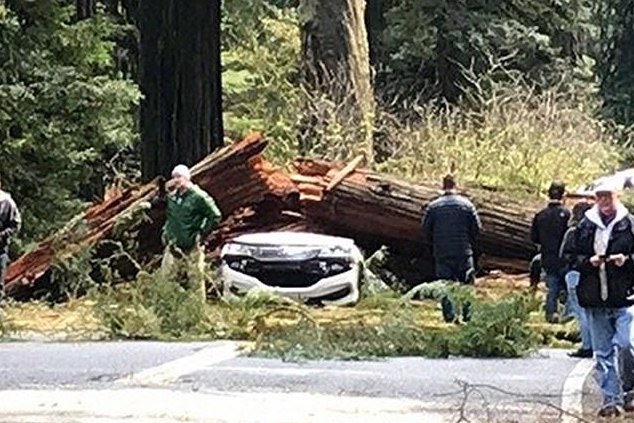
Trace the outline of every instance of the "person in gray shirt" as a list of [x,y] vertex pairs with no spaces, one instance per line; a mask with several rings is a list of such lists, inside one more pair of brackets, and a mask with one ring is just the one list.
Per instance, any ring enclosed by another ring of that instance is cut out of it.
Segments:
[[5,293],[5,278],[9,260],[9,244],[12,237],[20,228],[21,224],[21,216],[18,208],[15,202],[9,193],[3,190],[2,183],[0,179],[0,300],[4,299]]

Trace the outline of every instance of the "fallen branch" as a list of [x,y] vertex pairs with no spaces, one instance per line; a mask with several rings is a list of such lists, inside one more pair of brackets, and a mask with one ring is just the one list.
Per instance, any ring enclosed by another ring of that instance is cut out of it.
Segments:
[[[244,205],[262,203],[273,198],[280,202],[292,199],[296,189],[288,176],[264,160],[261,154],[267,144],[258,133],[252,133],[242,140],[219,150],[204,159],[192,168],[192,179],[214,197],[224,215],[228,216]],[[36,248],[12,262],[8,269],[6,281],[7,294],[16,298],[28,296],[36,281],[44,276],[49,270],[54,257],[64,259],[110,235],[114,226],[128,215],[135,213],[140,209],[147,208],[147,203],[158,194],[157,181],[127,189],[104,202],[93,205],[72,220],[70,224],[52,236],[39,243]],[[164,212],[160,210],[150,210],[148,219],[137,227],[138,232],[139,252],[145,255],[160,251],[160,228],[164,220]]]

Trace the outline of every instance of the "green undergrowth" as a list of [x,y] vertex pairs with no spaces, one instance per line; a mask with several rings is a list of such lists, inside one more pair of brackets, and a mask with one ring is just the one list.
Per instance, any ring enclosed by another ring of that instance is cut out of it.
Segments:
[[[535,304],[527,295],[513,294],[500,300],[474,300],[472,321],[461,324],[445,324],[440,322],[439,312],[429,299],[419,303],[407,303],[395,298],[382,298],[382,312],[369,321],[340,322],[335,320],[326,322],[300,318],[292,325],[273,325],[264,329],[259,335],[253,355],[269,357],[280,357],[288,360],[329,358],[352,359],[362,359],[376,357],[405,356],[444,357],[455,356],[484,357],[524,357],[539,345],[539,335],[528,325],[530,313]],[[371,297],[367,302],[376,304],[379,300]],[[368,303],[362,304],[358,308],[367,307]],[[430,311],[437,315],[429,316]]]
[[[86,301],[81,314],[90,314],[91,330],[97,330],[107,339],[206,340],[226,339],[251,341],[251,355],[292,360],[315,359],[359,359],[377,357],[410,356],[441,357],[458,356],[481,357],[523,357],[542,345],[571,346],[579,337],[574,324],[548,325],[542,322],[544,314],[539,310],[544,299],[505,280],[478,283],[475,289],[441,281],[419,285],[405,294],[385,287],[373,290],[363,285],[365,294],[354,307],[311,307],[265,292],[253,291],[241,298],[209,298],[204,302],[198,292],[184,288],[175,275],[149,270],[142,265],[133,277],[121,271],[95,272],[103,266],[103,258],[88,252],[75,256],[75,260],[63,260],[56,265],[53,279],[65,293],[66,302],[77,305],[79,301]],[[442,321],[439,299],[445,293],[453,298],[460,315],[460,307],[467,299],[472,303],[473,316],[469,322],[447,323]],[[42,319],[33,318],[31,327],[25,308],[13,312],[21,323],[21,330],[32,330]],[[56,314],[63,313],[64,302],[50,303]],[[209,287],[215,280],[215,271],[209,270],[205,276]],[[110,249],[119,257],[122,244],[109,243]],[[76,331],[79,319],[74,319],[74,326],[67,330]],[[63,318],[54,317],[56,322],[64,322]]]
[[281,358],[287,360],[320,359],[361,359],[377,357],[410,356],[440,357],[457,356],[484,357],[523,357],[537,348],[545,338],[530,324],[531,314],[539,304],[527,293],[513,293],[494,299],[475,298],[465,290],[455,289],[449,291],[458,304],[468,296],[473,302],[473,317],[470,322],[455,324],[442,322],[437,298],[425,297],[414,299],[391,292],[376,294],[365,297],[354,307],[311,307],[263,292],[253,291],[244,297],[230,300],[212,299],[203,303],[200,298],[172,281],[142,271],[135,282],[116,286],[103,285],[90,291],[89,296],[94,303],[94,310],[111,338],[178,340],[205,339],[228,339],[252,341],[251,355]]

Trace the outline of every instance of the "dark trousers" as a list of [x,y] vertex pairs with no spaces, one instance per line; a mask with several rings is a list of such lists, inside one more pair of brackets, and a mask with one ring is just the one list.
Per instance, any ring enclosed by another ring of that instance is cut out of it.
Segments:
[[446,257],[436,258],[435,261],[436,277],[440,280],[446,280],[457,281],[470,284],[474,282],[475,274],[473,256],[464,256],[462,257]]
[[[473,256],[464,256],[462,257],[436,258],[435,262],[436,276],[439,280],[455,281],[465,284],[473,284],[475,280],[475,273]],[[441,296],[441,303],[443,318],[446,322],[454,322],[456,318],[455,307],[447,292]],[[464,301],[462,308],[463,321],[469,321],[471,318],[471,303],[468,301]]]
[[4,287],[5,278],[9,260],[9,257],[7,253],[0,253],[0,300],[4,299],[5,293],[5,285]]

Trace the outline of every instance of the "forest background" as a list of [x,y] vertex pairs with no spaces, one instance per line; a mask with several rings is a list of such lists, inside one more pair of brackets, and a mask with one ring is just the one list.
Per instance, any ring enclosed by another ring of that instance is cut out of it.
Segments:
[[[86,203],[101,198],[108,183],[129,184],[158,175],[173,163],[156,164],[159,136],[151,135],[152,95],[175,92],[172,103],[185,105],[166,112],[185,120],[184,128],[166,128],[183,143],[200,142],[185,134],[202,130],[208,135],[203,148],[191,148],[191,160],[256,128],[269,139],[267,157],[283,167],[298,155],[343,160],[363,153],[368,166],[415,181],[436,180],[449,170],[462,182],[538,196],[552,179],[559,178],[572,187],[600,174],[631,166],[634,108],[634,0],[226,0],[220,5],[210,1],[144,0],[6,0],[0,3],[0,177],[21,208],[25,222],[12,254],[24,251],[36,240],[60,227]],[[205,98],[216,88],[183,85],[183,81],[197,81],[194,71],[204,74],[215,65],[222,65],[222,122],[212,122],[214,105],[204,106],[202,118],[188,105]],[[220,64],[215,58],[213,48],[201,48],[190,40],[218,39],[212,28],[215,17],[206,7],[221,8]],[[154,51],[144,41],[153,30],[162,41]],[[152,85],[147,75],[165,78]],[[224,125],[224,136],[214,136]]]

